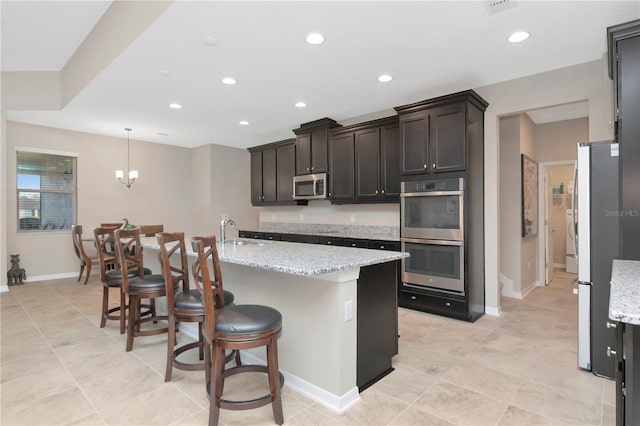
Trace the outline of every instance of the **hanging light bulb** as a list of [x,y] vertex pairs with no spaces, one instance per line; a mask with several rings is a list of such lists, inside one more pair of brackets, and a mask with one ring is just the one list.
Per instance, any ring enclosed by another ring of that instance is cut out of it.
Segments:
[[129,134],[132,129],[130,128],[126,128],[123,130],[127,131],[127,181],[123,180],[124,178],[124,170],[116,170],[115,175],[116,179],[117,179],[129,189],[138,177],[138,170],[130,170],[130,139]]

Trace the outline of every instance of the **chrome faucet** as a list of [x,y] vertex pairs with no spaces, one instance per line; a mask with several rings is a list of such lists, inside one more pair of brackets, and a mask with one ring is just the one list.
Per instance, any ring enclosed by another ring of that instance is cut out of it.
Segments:
[[220,223],[220,242],[224,244],[226,240],[226,226],[228,225],[232,227],[235,227],[236,225],[234,221],[228,217],[229,216],[224,215]]

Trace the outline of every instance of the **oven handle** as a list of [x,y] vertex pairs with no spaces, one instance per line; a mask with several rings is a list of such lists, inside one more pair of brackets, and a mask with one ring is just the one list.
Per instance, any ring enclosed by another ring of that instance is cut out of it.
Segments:
[[462,241],[440,240],[419,239],[405,238],[401,238],[401,242],[405,242],[421,244],[441,245],[458,246],[462,246],[464,242]]
[[429,192],[407,193],[401,193],[400,197],[414,197],[435,196],[440,196],[459,195],[463,195],[464,191],[438,191],[436,192]]

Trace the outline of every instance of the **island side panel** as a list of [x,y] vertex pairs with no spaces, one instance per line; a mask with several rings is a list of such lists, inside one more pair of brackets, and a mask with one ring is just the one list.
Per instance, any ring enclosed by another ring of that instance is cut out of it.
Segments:
[[[282,332],[278,342],[279,365],[282,370],[338,396],[344,395],[356,386],[356,363],[357,285],[358,269],[323,275],[313,278],[271,271],[240,265],[222,262],[222,270],[225,289],[235,293],[235,304],[261,304],[273,307],[281,312],[283,316]],[[354,307],[353,320],[345,321],[344,305],[351,300]],[[264,360],[265,352],[257,350],[251,353]]]

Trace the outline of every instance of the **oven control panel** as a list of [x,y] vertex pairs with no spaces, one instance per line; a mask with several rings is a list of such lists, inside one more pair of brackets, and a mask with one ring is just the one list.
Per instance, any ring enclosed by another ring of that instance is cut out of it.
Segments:
[[405,193],[432,192],[451,191],[462,191],[464,184],[464,178],[455,178],[453,179],[444,179],[424,181],[402,182],[402,192]]

